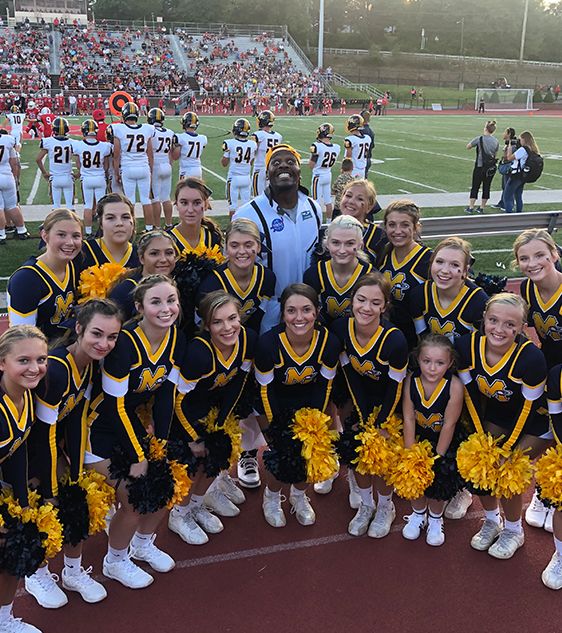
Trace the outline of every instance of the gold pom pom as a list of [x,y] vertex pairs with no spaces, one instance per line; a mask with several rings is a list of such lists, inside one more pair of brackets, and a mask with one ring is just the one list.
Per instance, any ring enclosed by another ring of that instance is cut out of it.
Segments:
[[203,245],[198,245],[195,249],[188,251],[184,251],[179,257],[178,261],[185,261],[187,258],[187,256],[192,256],[194,255],[214,261],[219,265],[225,262],[225,258],[222,252],[220,247],[216,245],[211,248]]
[[[231,466],[237,463],[241,452],[241,432],[239,423],[237,417],[232,414],[225,419],[222,430],[230,437],[232,448],[229,460]],[[222,428],[217,424],[217,420],[219,411],[216,407],[211,409],[206,417],[202,421],[208,432],[216,432]]]
[[50,559],[56,556],[62,550],[63,542],[63,527],[58,517],[58,511],[51,503],[45,503],[37,508],[35,522],[40,532],[48,535],[43,539],[42,543],[46,551],[46,559]]
[[502,454],[498,445],[499,439],[494,438],[491,434],[487,433],[483,434],[473,433],[465,441],[461,443],[457,452],[457,463],[460,475],[467,481],[482,489],[493,490],[496,485],[498,476],[498,471]]
[[107,483],[105,476],[93,470],[87,470],[80,479],[79,484],[86,492],[86,501],[88,506],[89,516],[89,534],[93,535],[98,533],[105,529],[106,525],[106,517],[110,508],[115,503],[115,491],[113,487]]
[[399,496],[407,500],[417,499],[423,496],[426,489],[433,483],[434,477],[433,465],[436,459],[433,453],[431,443],[426,439],[408,448],[398,448],[397,456],[392,470],[387,479],[388,484],[393,486]]
[[495,497],[511,498],[512,496],[522,494],[528,487],[531,482],[534,470],[529,456],[519,449],[516,448],[510,451],[504,449],[504,460],[499,467],[497,473],[497,481],[492,491]]
[[548,500],[558,508],[558,510],[562,510],[562,444],[558,444],[548,449],[540,458],[536,464],[536,483],[541,489],[541,496]]
[[179,504],[188,494],[192,484],[192,482],[188,475],[187,466],[175,460],[173,460],[169,463],[174,482],[174,490],[173,497],[167,505],[167,509],[172,509],[174,505]]
[[337,431],[330,431],[331,418],[319,410],[311,408],[300,408],[295,414],[292,424],[293,438],[302,441],[301,455],[305,461],[307,469],[307,483],[315,483],[324,481],[332,477],[337,471],[339,466],[335,449],[334,443],[338,436]]
[[160,461],[166,458],[166,441],[161,439],[156,438],[155,436],[151,436],[149,446],[149,459],[153,461]]
[[92,266],[82,271],[80,275],[78,290],[80,297],[77,302],[80,304],[90,299],[107,297],[109,289],[126,270],[121,265],[112,263],[106,263],[99,266]]

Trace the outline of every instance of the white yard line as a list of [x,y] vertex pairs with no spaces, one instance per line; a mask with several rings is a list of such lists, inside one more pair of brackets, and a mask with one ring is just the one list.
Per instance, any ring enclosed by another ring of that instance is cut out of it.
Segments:
[[28,197],[25,204],[29,205],[33,204],[35,196],[38,190],[42,175],[39,169],[37,168],[33,184]]

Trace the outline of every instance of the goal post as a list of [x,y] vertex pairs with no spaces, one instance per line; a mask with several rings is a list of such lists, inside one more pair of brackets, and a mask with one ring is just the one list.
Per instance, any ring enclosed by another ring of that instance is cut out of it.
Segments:
[[528,111],[533,109],[533,99],[534,89],[515,88],[476,88],[475,109],[477,112],[482,99],[486,111]]

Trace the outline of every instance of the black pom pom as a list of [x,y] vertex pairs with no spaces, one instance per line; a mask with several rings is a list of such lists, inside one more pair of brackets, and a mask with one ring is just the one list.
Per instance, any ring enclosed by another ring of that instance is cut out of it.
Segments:
[[189,476],[195,475],[202,461],[194,456],[187,443],[180,439],[169,439],[167,446],[167,456],[170,461],[174,460],[187,466]]
[[435,475],[433,483],[426,489],[425,496],[431,499],[447,501],[453,498],[460,490],[464,488],[464,481],[458,472],[456,461],[456,452],[448,452],[433,464],[433,470]]
[[203,434],[202,438],[209,453],[203,462],[204,471],[207,477],[216,477],[223,470],[228,470],[230,463],[230,459],[232,452],[232,443],[230,437],[221,429],[211,432],[207,432]]
[[293,432],[290,427],[295,412],[291,411],[273,419],[267,433],[268,443],[268,449],[264,453],[263,458],[266,469],[280,482],[293,484],[306,481],[307,477],[306,463],[302,455],[302,441],[293,438]]
[[128,500],[132,507],[140,514],[149,514],[154,513],[166,506],[168,502],[172,499],[174,491],[174,483],[170,467],[166,460],[149,460],[146,475],[135,478],[129,477],[126,485],[128,492]]
[[64,543],[74,546],[87,538],[89,533],[89,514],[86,491],[76,483],[72,484],[68,483],[63,485],[59,485],[58,498],[58,502],[59,518],[63,526],[63,531]]
[[503,276],[493,275],[483,273],[479,273],[474,280],[474,283],[482,288],[486,293],[489,296],[502,292],[505,288],[507,283],[507,277]]
[[360,431],[358,427],[359,419],[354,411],[344,422],[343,431],[336,443],[336,449],[341,463],[345,464],[354,469],[356,465],[351,462],[358,457],[357,449],[360,447],[360,441],[356,439],[356,437]]
[[0,534],[0,570],[10,575],[20,578],[35,573],[44,560],[46,552],[45,548],[42,544],[42,539],[47,536],[39,531],[36,524],[31,522],[24,523],[15,518],[11,517],[4,506],[0,511],[5,522],[3,527],[4,533]]
[[341,368],[338,368],[335,378],[332,385],[331,399],[335,405],[339,408],[343,407],[350,399],[349,389]]

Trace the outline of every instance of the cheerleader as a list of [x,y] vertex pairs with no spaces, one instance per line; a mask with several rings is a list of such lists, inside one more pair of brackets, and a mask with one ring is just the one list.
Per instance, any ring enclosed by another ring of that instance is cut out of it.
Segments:
[[[562,507],[559,505],[556,511],[553,507],[553,527],[555,551],[549,563],[542,574],[542,580],[545,586],[554,590],[562,589]],[[558,448],[562,442],[562,365],[557,365],[549,371],[547,386],[548,407],[551,418],[553,432]]]
[[[393,415],[399,401],[406,372],[408,357],[407,345],[403,335],[398,329],[382,322],[382,317],[390,300],[390,284],[380,273],[371,273],[362,277],[355,286],[351,296],[351,316],[337,320],[332,327],[343,349],[340,359],[351,402],[340,409],[340,419],[345,420],[344,428],[353,425],[353,430],[359,430],[367,421],[375,408],[379,407],[374,426],[379,427]],[[388,534],[396,514],[392,496],[392,487],[386,485],[383,478],[355,473],[360,501],[357,513],[348,526],[348,532],[356,537],[367,533],[374,538],[382,538]],[[377,493],[376,511],[373,496],[373,484]]]
[[[179,360],[183,357],[185,343],[182,335],[175,326],[179,313],[179,300],[174,282],[162,275],[151,275],[141,280],[134,290],[135,307],[141,320],[126,325],[121,332],[114,348],[104,361],[101,381],[102,391],[92,402],[90,445],[86,454],[86,463],[111,480],[110,463],[117,447],[132,463],[129,474],[133,479],[146,475],[148,464],[142,444],[149,430],[159,439],[167,439],[174,406],[175,390],[179,372]],[[137,589],[145,587],[153,582],[153,577],[132,562],[131,558],[147,562],[155,571],[168,572],[175,566],[174,560],[154,544],[155,530],[163,517],[164,509],[152,514],[139,515],[130,504],[125,482],[115,482],[118,508],[110,524],[108,550],[103,562],[103,572],[106,577],[117,580],[127,587]],[[138,408],[143,405],[149,411],[146,429]]]
[[[521,282],[520,293],[529,307],[528,325],[534,327],[549,369],[562,362],[562,273],[557,268],[560,258],[557,246],[551,235],[545,229],[529,229],[520,234],[515,240],[513,248],[517,266],[526,279]],[[536,491],[525,513],[525,519],[528,524],[552,532],[553,509],[549,509],[538,499]]]
[[[335,375],[339,350],[338,340],[323,327],[316,324],[319,311],[318,295],[312,288],[304,284],[291,284],[283,292],[280,298],[282,323],[259,338],[256,350],[256,378],[261,390],[262,403],[268,425],[274,423],[278,429],[286,422],[287,413],[307,406],[324,412],[328,404],[332,381]],[[282,507],[281,483],[269,471],[263,498],[263,510],[266,521],[273,527],[282,527],[287,523]],[[301,481],[291,485],[289,501],[300,525],[312,525],[315,521],[315,513],[306,494],[307,482]]]
[[171,436],[187,445],[193,457],[202,459],[194,479],[190,497],[174,507],[169,516],[169,528],[180,536],[187,543],[196,545],[208,542],[207,533],[218,533],[224,528],[220,519],[209,511],[209,505],[223,516],[235,516],[240,512],[235,504],[245,501],[243,493],[225,473],[220,476],[212,490],[204,497],[214,477],[210,471],[225,468],[217,463],[231,457],[217,454],[218,444],[210,428],[210,416],[215,412],[217,417],[213,421],[218,428],[228,430],[232,423],[230,419],[252,366],[253,354],[257,336],[252,330],[242,327],[240,319],[240,304],[236,299],[221,289],[205,295],[199,307],[204,329],[189,345],[182,367]]
[[[543,354],[531,341],[522,339],[521,335],[528,316],[528,306],[520,296],[509,293],[499,293],[489,298],[484,312],[483,333],[474,332],[457,339],[456,346],[459,358],[459,376],[465,386],[465,401],[472,421],[478,432],[484,431],[503,439],[502,447],[509,450],[515,447],[527,451],[532,460],[541,454],[549,444],[549,420],[545,413],[546,403],[544,392],[547,370]],[[499,559],[510,559],[524,543],[522,523],[522,495],[499,499],[490,495],[480,496],[485,512],[484,525],[471,541],[472,547]],[[504,510],[505,522],[501,518],[499,502]]]
[[[0,448],[0,461],[2,488],[11,487],[15,498],[23,508],[28,507],[27,456],[27,447],[25,442],[34,419],[34,410],[31,390],[35,388],[46,374],[47,366],[47,339],[41,331],[34,327],[25,325],[11,327],[0,336],[0,422],[2,441]],[[4,570],[0,570],[0,630],[16,633],[40,633],[39,629],[14,617],[12,613],[12,607],[19,579]]]
[[118,281],[111,289],[108,296],[117,303],[123,314],[125,322],[132,318],[136,313],[133,297],[134,289],[143,277],[155,274],[170,276],[175,266],[176,256],[173,239],[167,232],[157,229],[142,234],[137,245],[137,252],[140,265]]
[[176,252],[178,256],[185,252],[192,252],[199,248],[205,247],[222,246],[222,233],[213,221],[203,216],[206,210],[210,209],[209,199],[212,192],[200,178],[189,177],[178,182],[175,191],[175,200],[180,222],[170,232],[175,244]]
[[372,222],[371,212],[377,206],[376,197],[376,191],[374,185],[369,181],[365,179],[353,180],[344,187],[340,203],[341,215],[350,215],[359,221],[363,227],[363,248],[368,255],[373,265],[375,265],[388,241],[385,232],[380,225]]
[[416,333],[414,325],[407,308],[409,295],[412,289],[421,284],[428,278],[431,250],[418,242],[421,228],[420,219],[420,209],[411,200],[399,200],[390,204],[386,209],[384,215],[384,227],[390,244],[386,248],[381,256],[379,268],[391,284],[392,299],[389,317],[391,322],[404,333],[410,350],[416,345]]
[[[75,330],[77,339],[70,344],[57,346],[49,353],[47,374],[35,390],[36,422],[32,429],[29,442],[32,450],[35,473],[39,476],[41,494],[46,499],[55,499],[58,494],[58,477],[69,465],[70,481],[76,484],[82,475],[87,431],[86,421],[90,400],[95,362],[101,361],[115,346],[121,327],[122,318],[117,307],[109,301],[93,299],[84,304],[77,313]],[[105,588],[90,576],[92,568],[84,569],[81,564],[82,542],[75,546],[65,544],[62,584],[65,589],[78,592],[86,602],[93,603],[103,600],[107,595]],[[44,608],[58,608],[67,603],[69,599],[57,584],[58,578],[44,565],[34,574],[25,578],[25,588]],[[60,443],[64,443],[64,454],[59,447]]]
[[139,263],[136,246],[132,243],[135,227],[134,205],[130,200],[120,193],[111,193],[100,199],[96,206],[96,216],[102,237],[90,239],[84,242],[82,250],[83,254],[81,265],[82,270],[91,266],[100,266],[107,263],[117,264],[123,267],[137,267]]
[[[221,289],[238,299],[241,305],[241,322],[247,328],[257,333],[266,329],[275,310],[272,305],[278,301],[274,297],[276,281],[273,271],[256,262],[256,258],[261,249],[261,238],[257,225],[252,221],[245,218],[240,218],[231,222],[226,232],[226,252],[227,262],[209,275],[202,283],[199,289],[200,298],[213,291]],[[242,435],[242,450],[237,469],[239,484],[247,488],[258,488],[261,484],[257,456],[258,448],[263,445],[263,438],[254,414],[241,421]],[[264,320],[266,312],[269,318]]]
[[350,297],[353,286],[361,276],[371,271],[372,267],[362,249],[363,237],[363,227],[359,220],[347,215],[337,216],[329,225],[324,236],[324,247],[329,254],[329,260],[325,261],[321,260],[304,272],[303,281],[316,290],[320,299],[320,320],[328,326],[335,319],[348,315],[350,308]]
[[[458,377],[452,375],[451,371],[454,361],[454,347],[449,339],[439,334],[429,334],[421,340],[416,350],[417,369],[405,379],[402,401],[402,411],[404,423],[404,446],[411,449],[418,436],[420,440],[428,439],[431,443],[435,454],[443,458],[449,451],[454,438],[455,429],[463,407],[463,386]],[[405,539],[412,540],[419,538],[422,529],[427,526],[426,542],[433,546],[441,546],[445,540],[443,517],[445,501],[432,498],[430,489],[424,496],[412,501],[412,514],[406,517],[407,522],[401,531]],[[426,515],[429,505],[429,521]]]
[[82,245],[82,223],[75,213],[66,209],[58,209],[47,215],[41,230],[41,236],[46,246],[45,252],[37,257],[32,257],[13,273],[8,283],[8,313],[10,326],[25,324],[38,326],[51,341],[64,333],[64,322],[70,315],[76,298],[77,276],[73,260],[80,252]]

